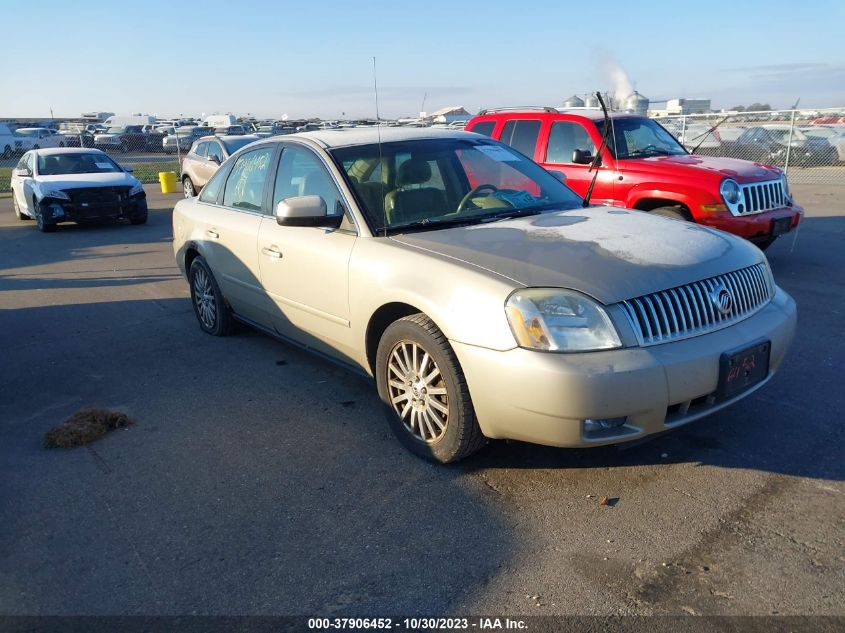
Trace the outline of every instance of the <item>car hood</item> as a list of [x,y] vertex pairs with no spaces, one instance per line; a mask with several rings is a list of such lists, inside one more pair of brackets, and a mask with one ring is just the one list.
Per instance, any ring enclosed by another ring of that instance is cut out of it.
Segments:
[[687,154],[624,160],[620,161],[623,172],[626,167],[631,167],[653,171],[671,170],[682,174],[691,170],[698,173],[703,172],[731,178],[743,183],[775,179],[779,178],[782,172],[777,168],[761,163],[740,159]]
[[46,185],[53,189],[68,189],[88,187],[107,186],[133,186],[138,183],[137,179],[125,172],[111,172],[109,173],[81,174],[76,175],[70,174],[50,176],[38,176],[37,181],[39,184]]
[[392,239],[403,244],[435,253],[497,273],[527,287],[559,287],[573,289],[589,295],[606,305],[721,274],[762,262],[762,253],[750,243],[729,234],[681,221],[613,207],[592,208],[553,212],[478,225],[396,235]]

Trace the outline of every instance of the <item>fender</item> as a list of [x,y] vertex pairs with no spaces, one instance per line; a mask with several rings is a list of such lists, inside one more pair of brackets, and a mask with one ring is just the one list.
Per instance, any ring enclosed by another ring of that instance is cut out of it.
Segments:
[[[626,208],[634,209],[636,204],[643,199],[653,198],[669,200],[684,205],[689,209],[691,213],[695,214],[700,202],[694,195],[690,195],[690,190],[688,186],[678,185],[666,183],[645,183],[634,186],[630,189],[626,197],[625,204]],[[699,192],[692,190],[694,194]]]

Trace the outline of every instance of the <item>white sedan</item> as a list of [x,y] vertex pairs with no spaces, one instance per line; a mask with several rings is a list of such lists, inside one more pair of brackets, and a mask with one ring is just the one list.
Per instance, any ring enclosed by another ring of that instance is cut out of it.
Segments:
[[[64,135],[43,127],[37,128],[18,128],[14,133],[16,144],[23,151],[34,149],[66,147],[66,139]],[[21,142],[19,146],[17,142]]]
[[144,224],[147,219],[147,202],[142,184],[130,174],[131,169],[122,167],[100,150],[85,148],[34,149],[25,153],[12,172],[11,185],[14,211],[19,220],[35,219],[41,232],[53,232],[59,222],[86,222],[107,219],[126,218],[133,224]]

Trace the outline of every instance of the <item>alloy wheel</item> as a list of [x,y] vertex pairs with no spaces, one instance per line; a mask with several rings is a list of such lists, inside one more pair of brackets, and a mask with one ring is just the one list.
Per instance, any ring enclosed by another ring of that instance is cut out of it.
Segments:
[[191,198],[195,195],[193,186],[192,182],[189,177],[183,180],[183,191],[186,198]]
[[206,328],[213,329],[216,321],[216,303],[211,281],[207,273],[201,267],[195,271],[193,282],[194,299],[199,319]]
[[446,384],[439,368],[431,355],[415,342],[403,339],[393,347],[388,357],[387,378],[391,405],[409,432],[417,439],[430,444],[438,441],[444,434],[448,424],[449,410],[448,395]]

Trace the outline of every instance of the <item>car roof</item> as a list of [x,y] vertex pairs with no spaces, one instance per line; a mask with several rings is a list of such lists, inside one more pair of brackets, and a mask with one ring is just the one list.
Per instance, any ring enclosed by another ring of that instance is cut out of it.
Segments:
[[366,126],[353,128],[333,129],[323,129],[297,133],[278,138],[264,139],[268,142],[283,142],[298,138],[307,139],[313,141],[327,149],[360,145],[368,145],[380,142],[385,143],[424,139],[453,138],[478,138],[478,135],[465,132],[440,128],[418,128],[374,126]]
[[[475,117],[504,118],[523,117],[528,115],[541,119],[545,117],[555,118],[561,115],[580,117],[594,121],[600,121],[604,119],[604,112],[599,108],[557,108],[515,107],[513,108],[492,108],[488,110],[483,110]],[[608,112],[610,116],[615,119],[629,118],[633,117],[640,118],[647,118],[642,115],[631,112]]]
[[39,156],[68,155],[66,154],[87,154],[96,153],[105,155],[105,152],[92,148],[49,148],[34,150]]

